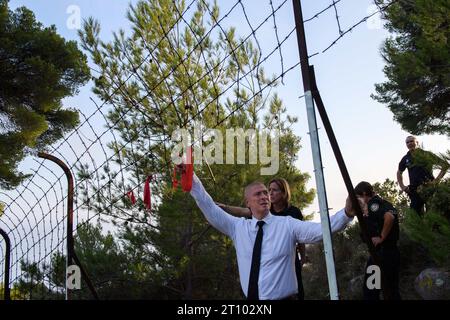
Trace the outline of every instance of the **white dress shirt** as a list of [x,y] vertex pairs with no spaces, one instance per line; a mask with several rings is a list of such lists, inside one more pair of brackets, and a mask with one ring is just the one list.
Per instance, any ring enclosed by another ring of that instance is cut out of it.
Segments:
[[[287,216],[275,216],[269,213],[264,219],[265,223],[263,229],[264,234],[262,243],[260,269],[258,284],[259,288],[259,299],[264,300],[273,300],[285,298],[298,292],[295,270],[295,259],[294,250],[296,243],[314,243],[322,240],[322,231],[320,223],[303,221]],[[235,246],[242,290],[247,295],[253,248],[258,228],[257,221],[254,217],[250,219],[235,217],[227,213],[217,206],[204,188],[201,182],[194,172],[193,184],[190,193],[210,224],[218,230],[231,238]],[[346,216],[344,208],[330,218],[332,233],[341,230],[353,219]]]

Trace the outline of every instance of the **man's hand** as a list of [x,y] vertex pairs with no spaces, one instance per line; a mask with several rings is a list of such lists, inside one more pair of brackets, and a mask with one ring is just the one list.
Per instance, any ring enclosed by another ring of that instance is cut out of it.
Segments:
[[349,217],[354,217],[355,213],[353,209],[353,207],[352,203],[349,196],[348,198],[347,196],[345,206],[345,214]]
[[216,202],[214,203],[221,208],[223,210],[227,212],[229,212],[226,210],[230,207],[227,205],[222,203]]
[[406,193],[407,194],[408,194],[410,190],[409,191],[409,186],[406,186],[402,188],[402,191]]
[[[345,212],[348,217],[353,217],[356,215],[356,211],[351,202],[350,197],[347,197],[345,207]],[[368,210],[367,205],[361,198],[357,198],[362,211],[364,216],[367,216],[368,214]]]
[[381,244],[383,240],[382,239],[381,237],[372,237],[371,239],[373,244],[375,247],[380,244]]

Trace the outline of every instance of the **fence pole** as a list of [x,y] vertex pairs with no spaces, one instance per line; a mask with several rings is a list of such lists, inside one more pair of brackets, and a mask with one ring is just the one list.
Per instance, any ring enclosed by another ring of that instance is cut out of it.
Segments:
[[5,241],[5,266],[4,293],[4,300],[11,300],[10,293],[10,288],[9,284],[10,280],[10,262],[11,244],[10,239],[8,235],[4,230],[0,228],[0,233],[4,239]]
[[73,177],[70,170],[65,163],[56,157],[49,154],[43,152],[39,152],[38,156],[56,163],[62,168],[67,178],[68,182],[68,192],[67,215],[67,246],[66,269],[66,284],[65,282],[66,290],[66,300],[70,300],[69,291],[67,285],[67,268],[72,264],[74,259],[78,266],[90,290],[94,297],[94,298],[98,300],[98,296],[95,289],[75,253],[74,247],[73,226],[73,208],[74,190],[74,186]]
[[[342,155],[324,105],[316,83],[314,67],[310,65],[310,74],[312,89],[312,94],[321,118],[332,148],[351,201],[356,214],[363,237],[368,247],[369,252],[375,264],[381,267],[382,262],[369,236],[368,229],[366,222],[363,218],[363,214],[357,200],[351,180]],[[392,297],[392,293],[386,283],[386,279],[381,273],[381,283],[384,299],[388,300]]]
[[294,13],[297,35],[298,47],[299,51],[303,84],[305,95],[309,131],[313,160],[315,177],[318,194],[319,206],[321,221],[326,264],[330,296],[330,300],[338,300],[339,296],[334,261],[330,222],[329,218],[328,207],[321,155],[319,138],[318,134],[314,103],[311,91],[311,81],[309,71],[309,65],[307,47],[300,0],[293,0]]

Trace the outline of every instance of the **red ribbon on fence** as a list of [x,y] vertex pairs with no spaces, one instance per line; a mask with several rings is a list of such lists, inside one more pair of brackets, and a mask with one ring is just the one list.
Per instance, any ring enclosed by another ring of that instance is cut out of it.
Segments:
[[143,201],[147,210],[151,210],[151,193],[150,182],[152,178],[152,175],[149,175],[146,180],[144,188],[144,197]]
[[176,189],[180,183],[182,188],[183,192],[188,192],[192,189],[193,171],[194,173],[193,164],[193,160],[192,147],[191,147],[187,149],[186,156],[186,161],[182,162],[185,164],[185,168],[182,173],[181,176],[181,180],[177,180],[177,175],[176,166],[174,169],[172,183],[173,181],[173,188]]
[[133,205],[136,203],[136,200],[133,190],[131,190],[126,193],[127,196],[130,200]]

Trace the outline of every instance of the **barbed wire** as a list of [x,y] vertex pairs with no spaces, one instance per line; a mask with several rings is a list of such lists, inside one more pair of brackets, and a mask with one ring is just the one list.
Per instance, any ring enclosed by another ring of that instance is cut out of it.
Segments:
[[[370,18],[376,15],[385,11],[391,6],[396,3],[400,1],[401,0],[392,0],[390,3],[382,7],[377,11],[373,12],[373,13],[368,15],[361,19],[353,25],[346,30],[341,32],[340,30],[340,33],[339,37],[334,40],[331,44],[322,51],[322,53],[324,53],[334,46],[335,44],[347,34],[355,29],[356,27],[365,22]],[[338,20],[339,22],[339,18],[336,16]]]
[[336,1],[334,0],[333,0],[332,3],[333,6],[335,11],[335,15],[337,23],[339,34],[340,35],[344,34],[343,33],[342,29],[341,28],[339,17],[336,5]]

